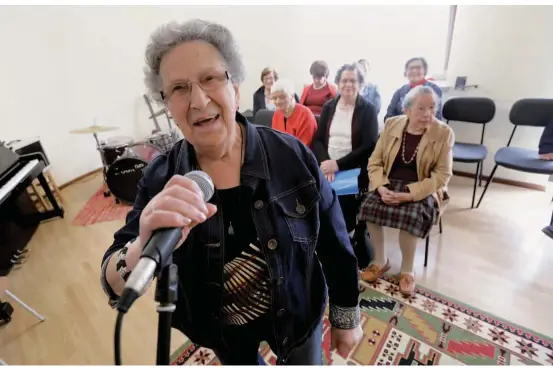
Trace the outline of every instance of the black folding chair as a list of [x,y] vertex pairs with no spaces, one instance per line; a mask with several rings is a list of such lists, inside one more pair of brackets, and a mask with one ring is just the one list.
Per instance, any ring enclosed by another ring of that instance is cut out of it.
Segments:
[[274,113],[274,111],[265,109],[262,109],[257,111],[255,115],[254,122],[257,126],[258,125],[269,127],[272,127],[272,120]]
[[453,149],[453,162],[476,163],[477,165],[475,174],[471,208],[474,208],[476,190],[478,182],[481,181],[483,166],[483,161],[487,158],[488,151],[485,145],[483,144],[486,124],[490,122],[495,116],[496,108],[494,101],[491,99],[483,97],[453,97],[446,101],[443,108],[443,116],[449,125],[451,120],[463,123],[480,124],[482,127],[480,144],[460,142],[455,142]]
[[476,207],[478,208],[484,196],[489,185],[492,181],[498,166],[528,173],[549,175],[553,175],[553,162],[539,159],[539,151],[516,147],[510,147],[514,134],[518,126],[539,127],[545,127],[553,118],[553,99],[521,99],[514,104],[510,111],[509,118],[514,127],[506,146],[497,151],[494,158],[495,165],[486,184]]

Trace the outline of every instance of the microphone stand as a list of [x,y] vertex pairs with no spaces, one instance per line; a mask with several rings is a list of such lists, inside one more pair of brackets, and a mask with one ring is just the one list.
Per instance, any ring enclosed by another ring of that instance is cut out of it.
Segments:
[[157,354],[156,365],[170,365],[171,330],[172,314],[176,308],[175,302],[177,301],[178,287],[178,269],[177,265],[173,263],[172,255],[169,255],[165,263],[162,267],[157,277],[155,297],[155,301],[159,303],[156,309],[159,315],[158,327]]

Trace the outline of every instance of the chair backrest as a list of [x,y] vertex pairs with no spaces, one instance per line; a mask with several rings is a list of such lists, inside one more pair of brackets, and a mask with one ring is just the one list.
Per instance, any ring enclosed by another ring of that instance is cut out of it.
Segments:
[[255,124],[264,126],[268,127],[272,127],[272,120],[274,113],[274,111],[265,109],[260,109],[256,114],[254,120]]
[[494,118],[496,111],[496,107],[495,103],[492,99],[484,97],[452,97],[446,101],[443,107],[443,115],[444,119],[448,120],[470,123],[483,124],[487,124]]
[[522,99],[515,102],[510,111],[509,118],[512,124],[516,126],[522,126],[545,127],[553,118],[553,99],[540,99],[535,98],[531,99]]

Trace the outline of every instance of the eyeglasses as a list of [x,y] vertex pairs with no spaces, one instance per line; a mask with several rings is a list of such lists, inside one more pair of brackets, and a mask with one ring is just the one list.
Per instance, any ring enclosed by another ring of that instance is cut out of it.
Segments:
[[338,82],[340,82],[340,84],[347,85],[348,83],[352,85],[357,85],[358,81],[355,79],[342,79]]
[[176,100],[181,101],[188,101],[190,98],[193,84],[196,84],[205,92],[213,91],[226,85],[229,81],[230,77],[227,71],[217,74],[215,73],[209,74],[197,81],[192,81],[180,82],[171,86],[168,91],[160,91],[162,99],[167,102]]

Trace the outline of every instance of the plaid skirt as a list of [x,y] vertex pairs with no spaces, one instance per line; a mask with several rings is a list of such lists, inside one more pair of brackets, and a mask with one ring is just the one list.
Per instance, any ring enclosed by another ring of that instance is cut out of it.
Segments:
[[[434,197],[431,195],[420,201],[416,202],[403,203],[396,206],[385,204],[381,199],[379,191],[371,191],[367,195],[361,207],[359,215],[360,220],[378,225],[406,231],[420,238],[426,238],[435,222],[439,212],[438,204]],[[407,182],[390,179],[389,190],[396,192],[404,192],[404,188]]]

